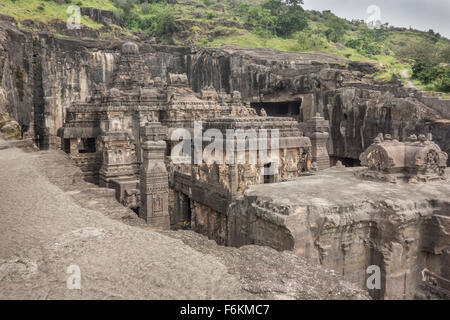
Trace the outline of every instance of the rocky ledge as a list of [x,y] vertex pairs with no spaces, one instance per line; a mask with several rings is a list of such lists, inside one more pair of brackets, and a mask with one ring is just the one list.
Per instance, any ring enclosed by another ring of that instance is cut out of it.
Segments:
[[[25,152],[16,148],[0,149],[0,187],[2,191],[0,237],[0,299],[245,299],[368,299],[366,293],[347,282],[333,272],[307,263],[303,258],[287,252],[281,253],[266,247],[247,246],[239,249],[221,247],[200,235],[190,231],[164,232],[152,229],[135,216],[134,212],[122,206],[114,200],[114,191],[97,187],[84,181],[81,173],[61,151]],[[67,290],[68,268],[72,265],[79,266],[81,273],[81,290]]]

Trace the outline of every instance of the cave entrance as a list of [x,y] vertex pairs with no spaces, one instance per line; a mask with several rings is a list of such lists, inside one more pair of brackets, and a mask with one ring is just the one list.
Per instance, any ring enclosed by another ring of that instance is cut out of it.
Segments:
[[63,151],[68,154],[70,154],[70,139],[63,139]]
[[301,99],[297,101],[273,102],[257,102],[251,103],[251,107],[253,108],[260,114],[261,109],[264,108],[268,116],[281,117],[292,117],[298,120],[300,119],[300,112],[302,101]]
[[334,166],[336,165],[338,161],[342,161],[340,162],[346,167],[360,167],[361,165],[361,161],[358,159],[351,158],[347,158],[331,156],[330,159],[331,165]]
[[81,139],[81,140],[79,144],[79,153],[95,153],[96,151],[96,139],[94,138],[88,138],[86,139]]
[[264,184],[267,184],[274,183],[275,179],[274,178],[275,176],[273,171],[274,169],[274,167],[272,163],[266,163],[264,166]]

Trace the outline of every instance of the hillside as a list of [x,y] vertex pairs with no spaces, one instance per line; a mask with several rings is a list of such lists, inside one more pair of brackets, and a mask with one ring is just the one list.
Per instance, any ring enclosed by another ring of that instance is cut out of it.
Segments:
[[81,9],[83,30],[76,36],[106,38],[129,37],[162,43],[195,45],[216,47],[226,44],[235,44],[246,47],[269,48],[293,52],[310,52],[321,51],[354,60],[375,62],[379,64],[381,70],[372,76],[379,80],[390,80],[394,77],[402,78],[405,84],[411,83],[407,76],[412,76],[413,85],[423,90],[432,91],[446,97],[450,91],[450,68],[442,64],[450,63],[450,41],[431,30],[427,32],[384,25],[371,30],[361,21],[350,21],[336,17],[331,12],[303,11],[300,0],[287,0],[292,5],[288,8],[281,0],[180,0],[38,0],[3,0],[0,6],[0,13],[14,17],[22,28],[35,30],[44,29],[62,37],[75,35],[67,30],[65,23],[71,13],[67,12],[68,5],[76,5],[82,8],[93,8],[109,11],[111,19],[107,20],[98,18],[106,12]]

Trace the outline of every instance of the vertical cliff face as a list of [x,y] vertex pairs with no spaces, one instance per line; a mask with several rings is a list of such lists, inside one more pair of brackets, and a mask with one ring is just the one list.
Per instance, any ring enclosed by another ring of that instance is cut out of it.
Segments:
[[[371,144],[374,137],[380,132],[389,133],[396,139],[405,140],[408,136],[417,132],[424,133],[431,132],[431,128],[436,127],[435,120],[440,118],[439,113],[429,108],[425,105],[409,97],[400,99],[389,92],[356,88],[344,88],[327,92],[324,97],[324,115],[329,119],[332,137],[330,154],[336,157],[358,159],[360,153]],[[447,133],[445,126],[438,130],[434,129],[437,137]]]
[[12,118],[19,122],[25,132],[29,128],[32,119],[33,91],[33,66],[31,62],[33,56],[32,43],[32,39],[29,34],[22,33],[13,29],[3,29],[0,24],[0,94],[2,97],[0,103],[0,108],[9,113]]
[[81,101],[87,97],[90,88],[94,82],[107,82],[113,61],[112,56],[106,53],[99,56],[76,43],[53,38],[51,35],[23,32],[11,26],[5,27],[4,22],[0,27],[0,72],[1,86],[4,98],[4,108],[12,117],[18,121],[23,131],[35,136],[36,140],[41,148],[47,148],[55,142],[54,137],[58,128],[62,126],[64,111],[73,101]]
[[[111,76],[114,68],[117,54],[106,46],[95,43],[81,43],[45,36],[41,36],[37,41],[35,50],[36,54],[35,68],[40,71],[42,81],[41,85],[42,91],[44,113],[44,117],[43,121],[46,132],[44,134],[48,135],[49,144],[53,147],[58,145],[56,134],[58,129],[62,127],[65,116],[65,111],[69,106],[75,102],[85,102],[95,85],[102,83],[108,85],[111,80]],[[42,100],[36,97],[38,103]]]
[[[424,184],[392,184],[383,182],[362,180],[354,176],[354,168],[338,169],[334,168],[315,175],[279,184],[251,186],[245,193],[244,199],[234,207],[230,215],[235,233],[232,240],[234,245],[256,244],[269,246],[281,251],[291,250],[313,262],[339,272],[344,278],[369,290],[372,297],[378,299],[405,299],[439,297],[446,298],[449,286],[448,254],[450,246],[448,228],[450,224],[448,194],[450,186],[446,181]],[[368,266],[377,266],[380,271],[380,288],[367,288]]]
[[35,34],[19,30],[12,25],[3,22],[0,26],[0,76],[2,93],[3,107],[20,125],[23,131],[35,136],[38,143],[44,149],[55,143],[54,138],[56,131],[62,124],[65,109],[74,101],[82,101],[88,96],[89,90],[93,83],[108,82],[108,76],[114,64],[112,54],[106,53],[96,54],[94,47],[89,48],[77,42],[58,39],[46,34]]
[[[75,102],[85,102],[97,85],[101,85],[106,88],[110,88],[113,73],[119,61],[121,42],[115,41],[111,42],[103,41],[78,41],[63,39],[59,39],[47,36],[40,36],[40,44],[35,51],[39,51],[37,66],[41,68],[42,80],[42,89],[44,93],[45,126],[48,130],[49,140],[52,147],[58,146],[59,142],[56,136],[57,130],[63,126],[66,109]],[[153,47],[143,45],[141,52],[144,60],[148,66],[152,77],[160,77],[165,83],[168,73],[184,73],[186,69],[186,48],[181,47],[171,48],[164,46],[157,46]]]
[[[322,53],[310,54],[288,53],[265,49],[246,49],[229,46],[218,49],[210,48],[152,45],[140,43],[140,52],[151,73],[151,77],[160,77],[165,83],[168,73],[186,73],[192,88],[196,91],[209,87],[229,93],[239,91],[243,99],[249,103],[274,104],[275,113],[284,108],[280,104],[290,104],[289,114],[304,122],[319,112],[331,123],[331,129],[328,150],[333,157],[357,162],[359,155],[379,132],[390,133],[401,140],[412,132],[426,133],[432,132],[437,142],[446,152],[450,151],[448,135],[450,127],[438,112],[421,102],[397,84],[378,85],[363,75],[375,70],[372,64],[352,62]],[[120,49],[120,41],[106,41],[63,39],[44,33],[39,34],[21,31],[14,25],[14,21],[3,16],[0,20],[0,107],[7,111],[21,126],[22,130],[34,136],[41,148],[58,147],[60,143],[55,133],[63,125],[66,110],[74,101],[84,101],[91,93],[96,84],[103,84],[108,89]]]
[[[120,50],[121,42],[117,41],[74,40],[58,38],[44,33],[39,34],[22,31],[16,28],[12,20],[5,21],[5,17],[0,18],[0,109],[6,112],[19,123],[23,131],[33,136],[41,149],[58,148],[57,130],[62,127],[65,117],[66,109],[75,102],[85,102],[96,85],[101,84],[108,88],[110,84],[112,74],[116,66]],[[172,48],[161,46],[150,47],[144,45],[143,58],[149,66],[153,77],[160,77],[165,81],[167,73],[185,73],[189,49],[184,47]]]
[[233,91],[240,91],[244,100],[262,107],[266,103],[278,103],[280,111],[284,102],[297,102],[300,107],[298,120],[305,121],[319,112],[330,122],[330,140],[328,146],[329,152],[332,157],[344,160],[349,164],[357,164],[359,156],[371,143],[373,138],[380,132],[392,134],[396,139],[403,140],[412,133],[432,133],[436,141],[445,151],[449,153],[448,137],[450,133],[450,126],[441,110],[432,104],[424,104],[427,100],[418,98],[416,93],[405,88],[399,83],[377,83],[363,75],[375,71],[372,64],[352,62],[324,54],[304,54],[286,53],[263,49],[241,49],[233,47],[226,47],[219,49],[202,49],[192,55],[189,70],[191,84],[194,90],[199,90],[204,87],[213,86],[218,90]]
[[266,49],[246,49],[230,46],[226,46],[219,49],[208,48],[200,49],[193,53],[190,60],[189,71],[191,85],[195,91],[208,86],[214,87],[219,91],[223,90],[228,92],[239,91],[244,99],[248,101],[284,101],[297,98],[302,94],[321,91],[316,78],[322,78],[325,84],[335,87],[335,83],[339,80],[339,72],[332,72],[335,78],[329,79],[330,74],[322,71],[332,66],[344,69],[345,60],[325,54],[298,54]]

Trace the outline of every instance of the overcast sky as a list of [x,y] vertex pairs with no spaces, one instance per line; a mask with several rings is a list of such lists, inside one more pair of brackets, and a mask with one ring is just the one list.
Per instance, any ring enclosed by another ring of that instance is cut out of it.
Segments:
[[325,10],[330,10],[338,16],[350,19],[359,19],[366,20],[370,15],[366,11],[370,5],[377,5],[380,9],[382,24],[387,22],[391,25],[399,27],[412,27],[416,29],[427,31],[431,29],[450,39],[450,0],[304,0],[304,9],[324,11]]

